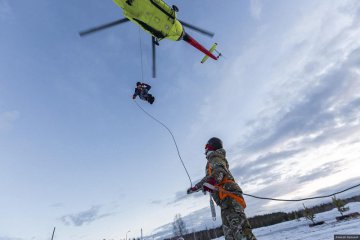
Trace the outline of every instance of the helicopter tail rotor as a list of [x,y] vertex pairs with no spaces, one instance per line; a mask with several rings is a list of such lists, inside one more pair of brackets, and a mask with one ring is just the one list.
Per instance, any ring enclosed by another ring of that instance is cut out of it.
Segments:
[[[217,60],[221,55],[222,57],[222,54],[216,50],[217,44],[218,43],[214,43],[212,47],[210,48],[209,52],[212,53],[215,51],[217,54],[218,52]],[[201,63],[204,63],[209,57],[209,55],[205,55],[201,61]]]
[[86,35],[94,33],[108,28],[113,27],[115,26],[129,21],[130,20],[126,18],[122,18],[124,19],[121,19],[105,24],[95,27],[79,32],[79,35],[82,37],[86,36]]

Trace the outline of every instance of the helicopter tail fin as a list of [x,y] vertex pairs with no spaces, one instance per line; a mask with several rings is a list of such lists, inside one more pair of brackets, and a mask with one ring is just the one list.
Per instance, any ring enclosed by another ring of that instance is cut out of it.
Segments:
[[[215,51],[216,51],[217,43],[214,43],[212,47],[210,48],[209,52],[212,53]],[[207,55],[205,55],[201,61],[201,63],[203,63],[210,57]],[[217,57],[218,58],[221,54]]]

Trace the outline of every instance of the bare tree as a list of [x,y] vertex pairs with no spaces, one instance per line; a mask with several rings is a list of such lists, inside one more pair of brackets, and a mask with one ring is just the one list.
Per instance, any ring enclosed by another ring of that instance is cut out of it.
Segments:
[[176,214],[174,219],[173,226],[173,234],[178,237],[183,236],[188,233],[185,223],[182,219],[180,214]]

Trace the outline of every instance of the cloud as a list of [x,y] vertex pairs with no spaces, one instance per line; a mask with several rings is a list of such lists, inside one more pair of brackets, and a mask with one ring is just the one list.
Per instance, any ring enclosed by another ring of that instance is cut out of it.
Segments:
[[17,111],[8,111],[6,112],[0,113],[0,133],[4,131],[8,131],[11,130],[14,122],[19,119],[20,115],[21,114]]
[[360,62],[360,47],[351,53],[343,64],[320,78],[315,86],[308,88],[302,93],[302,97],[287,109],[280,109],[274,113],[274,118],[262,117],[258,116],[258,121],[247,127],[252,131],[240,145],[244,152],[255,152],[266,149],[271,149],[284,142],[288,142],[290,147],[304,147],[315,143],[319,144],[331,140],[336,135],[343,131],[347,132],[347,128],[353,128],[352,123],[356,124],[360,117],[359,113],[360,107],[360,97],[358,93],[360,89],[357,83],[360,79],[360,73],[353,70],[357,69]]
[[95,221],[100,219],[106,217],[113,215],[112,213],[100,214],[100,206],[93,206],[88,210],[84,211],[74,214],[65,215],[60,218],[62,222],[66,225],[81,226],[85,224],[88,224]]
[[65,205],[63,203],[57,202],[59,203],[54,203],[50,205],[50,207],[57,208],[63,207]]
[[0,235],[0,240],[22,240],[22,238],[13,237],[1,236]]
[[[176,203],[177,203],[188,198],[199,198],[204,196],[201,194],[195,194],[187,195],[185,191],[183,190],[181,191],[179,191],[175,193],[175,195],[174,199],[168,202],[168,206],[169,205]],[[194,182],[196,183],[200,181],[201,180],[199,179]]]
[[299,183],[303,183],[311,181],[318,179],[334,174],[341,171],[341,168],[344,163],[343,160],[340,160],[338,161],[327,163],[323,165],[318,168],[313,169],[312,171],[304,175],[298,177],[297,180]]
[[360,186],[354,187],[359,184],[360,184],[360,177],[354,177],[356,178],[351,178],[341,182],[333,186],[327,187],[319,190],[314,194],[320,196],[329,195],[333,195],[335,192],[337,196],[338,195],[342,198],[346,198],[358,195]]
[[263,155],[258,156],[254,161],[250,162],[246,162],[243,164],[233,167],[231,170],[234,176],[240,176],[240,181],[243,185],[256,179],[261,179],[262,182],[270,182],[274,179],[278,178],[278,175],[274,169],[281,165],[285,161],[289,158],[294,156],[299,153],[303,151],[303,149],[298,149],[294,150],[286,150],[279,152],[270,152]]
[[261,0],[250,0],[250,12],[252,17],[256,19],[260,19],[262,11],[263,6]]
[[150,204],[158,205],[162,203],[162,201],[160,200],[154,200],[150,202],[152,203]]

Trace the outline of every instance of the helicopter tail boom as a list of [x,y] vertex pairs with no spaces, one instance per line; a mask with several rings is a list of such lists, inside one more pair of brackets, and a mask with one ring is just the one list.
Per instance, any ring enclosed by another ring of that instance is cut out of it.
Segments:
[[219,59],[208,50],[205,48],[199,43],[188,34],[186,33],[184,33],[183,40],[185,41],[202,52],[207,56],[212,58],[212,59],[216,60]]

